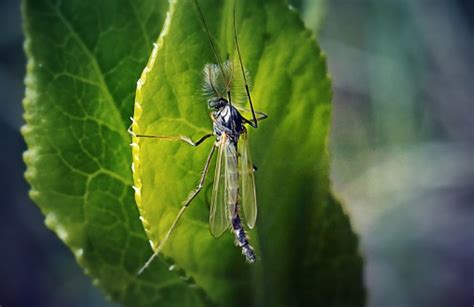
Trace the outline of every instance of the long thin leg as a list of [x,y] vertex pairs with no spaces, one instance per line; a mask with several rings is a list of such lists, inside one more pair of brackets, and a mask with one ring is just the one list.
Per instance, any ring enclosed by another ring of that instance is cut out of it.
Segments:
[[215,151],[215,146],[213,145],[211,150],[208,156],[204,167],[202,173],[198,186],[190,193],[184,202],[175,219],[164,237],[153,254],[144,265],[138,272],[138,276],[145,270],[156,257],[158,255],[169,238],[174,229],[186,210],[193,200],[203,188],[209,169],[210,162]]
[[136,137],[143,138],[149,138],[167,140],[175,140],[182,141],[192,146],[198,146],[204,141],[213,135],[214,134],[210,133],[201,137],[201,138],[194,142],[190,137],[184,136],[163,136],[151,135],[135,134]]
[[[258,111],[256,111],[254,112],[260,116],[258,116],[256,117],[256,121],[258,122],[267,118],[268,118],[268,115],[266,113]],[[257,126],[253,127],[256,128],[257,128]]]
[[[260,115],[255,118],[256,122],[258,122],[267,118],[268,118],[268,115],[265,113],[259,111],[255,111],[255,115],[256,114]],[[254,128],[257,128],[257,125],[254,124],[254,121],[248,119],[244,117],[244,122],[248,124]],[[242,111],[249,112],[250,110],[244,108],[236,107],[239,111]]]
[[[269,117],[268,116],[266,113],[260,111],[254,110],[255,114],[260,115],[256,117],[257,122],[258,121],[260,121]],[[249,113],[253,112],[249,109],[237,105],[233,106],[238,110],[242,112],[245,112]],[[250,124],[253,124],[253,122],[249,120],[246,120],[250,122]]]
[[132,126],[134,122],[134,121],[133,117],[132,119],[131,117],[132,123],[128,129],[128,133],[132,136],[134,137],[145,138],[149,138],[167,140],[182,141],[192,146],[198,147],[196,146],[198,146],[204,141],[213,135],[212,133],[209,133],[203,136],[195,142],[189,137],[185,136],[167,136],[149,135],[137,134],[132,130]]

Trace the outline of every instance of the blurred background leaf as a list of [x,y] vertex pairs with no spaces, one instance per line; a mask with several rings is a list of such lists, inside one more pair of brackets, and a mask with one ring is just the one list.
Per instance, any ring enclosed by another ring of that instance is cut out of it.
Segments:
[[366,257],[365,279],[369,290],[368,306],[449,306],[470,305],[474,300],[474,266],[471,260],[474,256],[474,238],[474,194],[474,122],[473,115],[474,76],[473,1],[455,1],[367,0],[359,1],[333,0],[326,3],[326,15],[318,39],[328,56],[329,68],[334,80],[333,121],[331,140],[332,176],[336,193],[342,197],[356,230],[361,236],[363,252]]

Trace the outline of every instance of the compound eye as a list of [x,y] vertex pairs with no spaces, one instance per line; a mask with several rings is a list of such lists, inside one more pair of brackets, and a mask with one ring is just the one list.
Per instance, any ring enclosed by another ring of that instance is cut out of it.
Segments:
[[208,101],[208,107],[211,109],[217,110],[226,106],[227,102],[228,101],[222,98],[214,98],[209,100]]
[[219,101],[215,99],[212,99],[208,100],[208,107],[211,109],[216,109],[219,103]]
[[219,101],[219,107],[224,107],[226,105],[227,101],[225,99],[221,98]]

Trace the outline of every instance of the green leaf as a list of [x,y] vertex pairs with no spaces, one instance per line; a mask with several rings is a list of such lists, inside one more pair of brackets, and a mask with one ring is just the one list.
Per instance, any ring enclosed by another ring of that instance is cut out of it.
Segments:
[[[357,250],[357,240],[344,213],[329,191],[329,177],[326,139],[330,115],[330,83],[326,76],[325,61],[313,39],[294,12],[289,11],[284,2],[239,1],[237,24],[244,60],[254,79],[253,97],[257,108],[271,115],[258,130],[250,132],[254,160],[258,167],[257,178],[259,217],[251,237],[260,259],[256,265],[245,264],[229,233],[217,240],[210,236],[207,229],[209,185],[194,202],[165,248],[166,261],[159,259],[141,276],[135,274],[152,253],[133,198],[129,137],[126,131],[132,111],[136,81],[145,64],[163,22],[168,5],[167,1],[81,0],[23,0],[23,12],[28,64],[24,105],[26,125],[22,130],[28,146],[24,158],[28,168],[26,176],[32,188],[30,195],[46,216],[46,223],[73,252],[78,262],[111,299],[128,306],[189,306],[212,305],[212,301],[224,305],[288,306],[292,305],[361,306],[364,300],[362,281],[362,262]],[[189,1],[172,1],[166,30],[158,41],[155,64],[149,63],[150,70],[136,98],[143,108],[138,124],[142,131],[196,136],[212,129],[204,101],[200,94],[202,66],[213,61],[204,32]],[[135,170],[142,180],[142,216],[148,223],[149,236],[154,240],[167,229],[183,198],[196,184],[210,142],[195,149],[182,144],[140,141],[140,166]],[[231,31],[231,6],[203,0],[204,12],[223,54],[233,51]],[[169,271],[169,263],[176,263],[179,268]]]
[[127,129],[132,111],[135,84],[152,48],[152,43],[159,33],[169,4],[165,1],[148,0],[134,1],[115,0],[101,1],[70,0],[66,1],[40,0],[24,0],[23,5],[24,28],[26,36],[25,47],[28,59],[26,83],[26,96],[24,102],[26,124],[22,130],[29,149],[24,156],[27,167],[26,177],[31,186],[31,198],[38,204],[46,218],[46,223],[73,252],[78,262],[100,287],[114,300],[129,306],[171,306],[199,305],[206,296],[199,288],[193,288],[175,272],[170,272],[164,263],[155,266],[147,276],[136,276],[137,270],[148,257],[150,247],[134,203],[130,168],[131,158]]
[[[253,79],[252,97],[256,108],[269,114],[269,118],[250,134],[254,163],[259,167],[256,175],[259,211],[257,227],[249,233],[260,260],[255,265],[246,264],[230,233],[218,239],[211,237],[208,228],[209,203],[212,181],[209,177],[205,187],[186,212],[162,252],[170,263],[174,263],[196,282],[212,300],[224,306],[362,306],[366,297],[362,282],[362,261],[358,252],[357,239],[343,210],[330,191],[327,140],[330,117],[331,88],[326,69],[326,62],[310,32],[306,29],[296,13],[290,10],[284,1],[238,0],[237,5],[237,27],[244,62]],[[185,135],[195,140],[213,129],[205,99],[201,94],[203,66],[215,61],[198,15],[191,1],[177,0],[171,2],[169,15],[137,88],[133,129],[135,133],[153,135]],[[187,195],[196,187],[212,141],[195,148],[181,142],[134,138],[134,181],[137,189],[136,198],[147,234],[156,247],[171,225]],[[235,52],[232,37],[232,2],[200,0],[203,11],[222,58]],[[151,267],[160,266],[157,260]],[[154,275],[151,270],[144,275]]]

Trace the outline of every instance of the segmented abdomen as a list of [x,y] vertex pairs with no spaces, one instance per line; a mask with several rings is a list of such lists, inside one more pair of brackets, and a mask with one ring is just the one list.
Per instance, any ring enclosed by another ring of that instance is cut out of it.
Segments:
[[243,254],[246,258],[248,262],[252,263],[256,261],[256,257],[242,224],[239,213],[239,184],[238,161],[237,150],[236,145],[231,142],[226,149],[226,182],[228,197],[228,206],[230,218],[232,226],[232,230],[235,236],[236,245],[240,246]]

